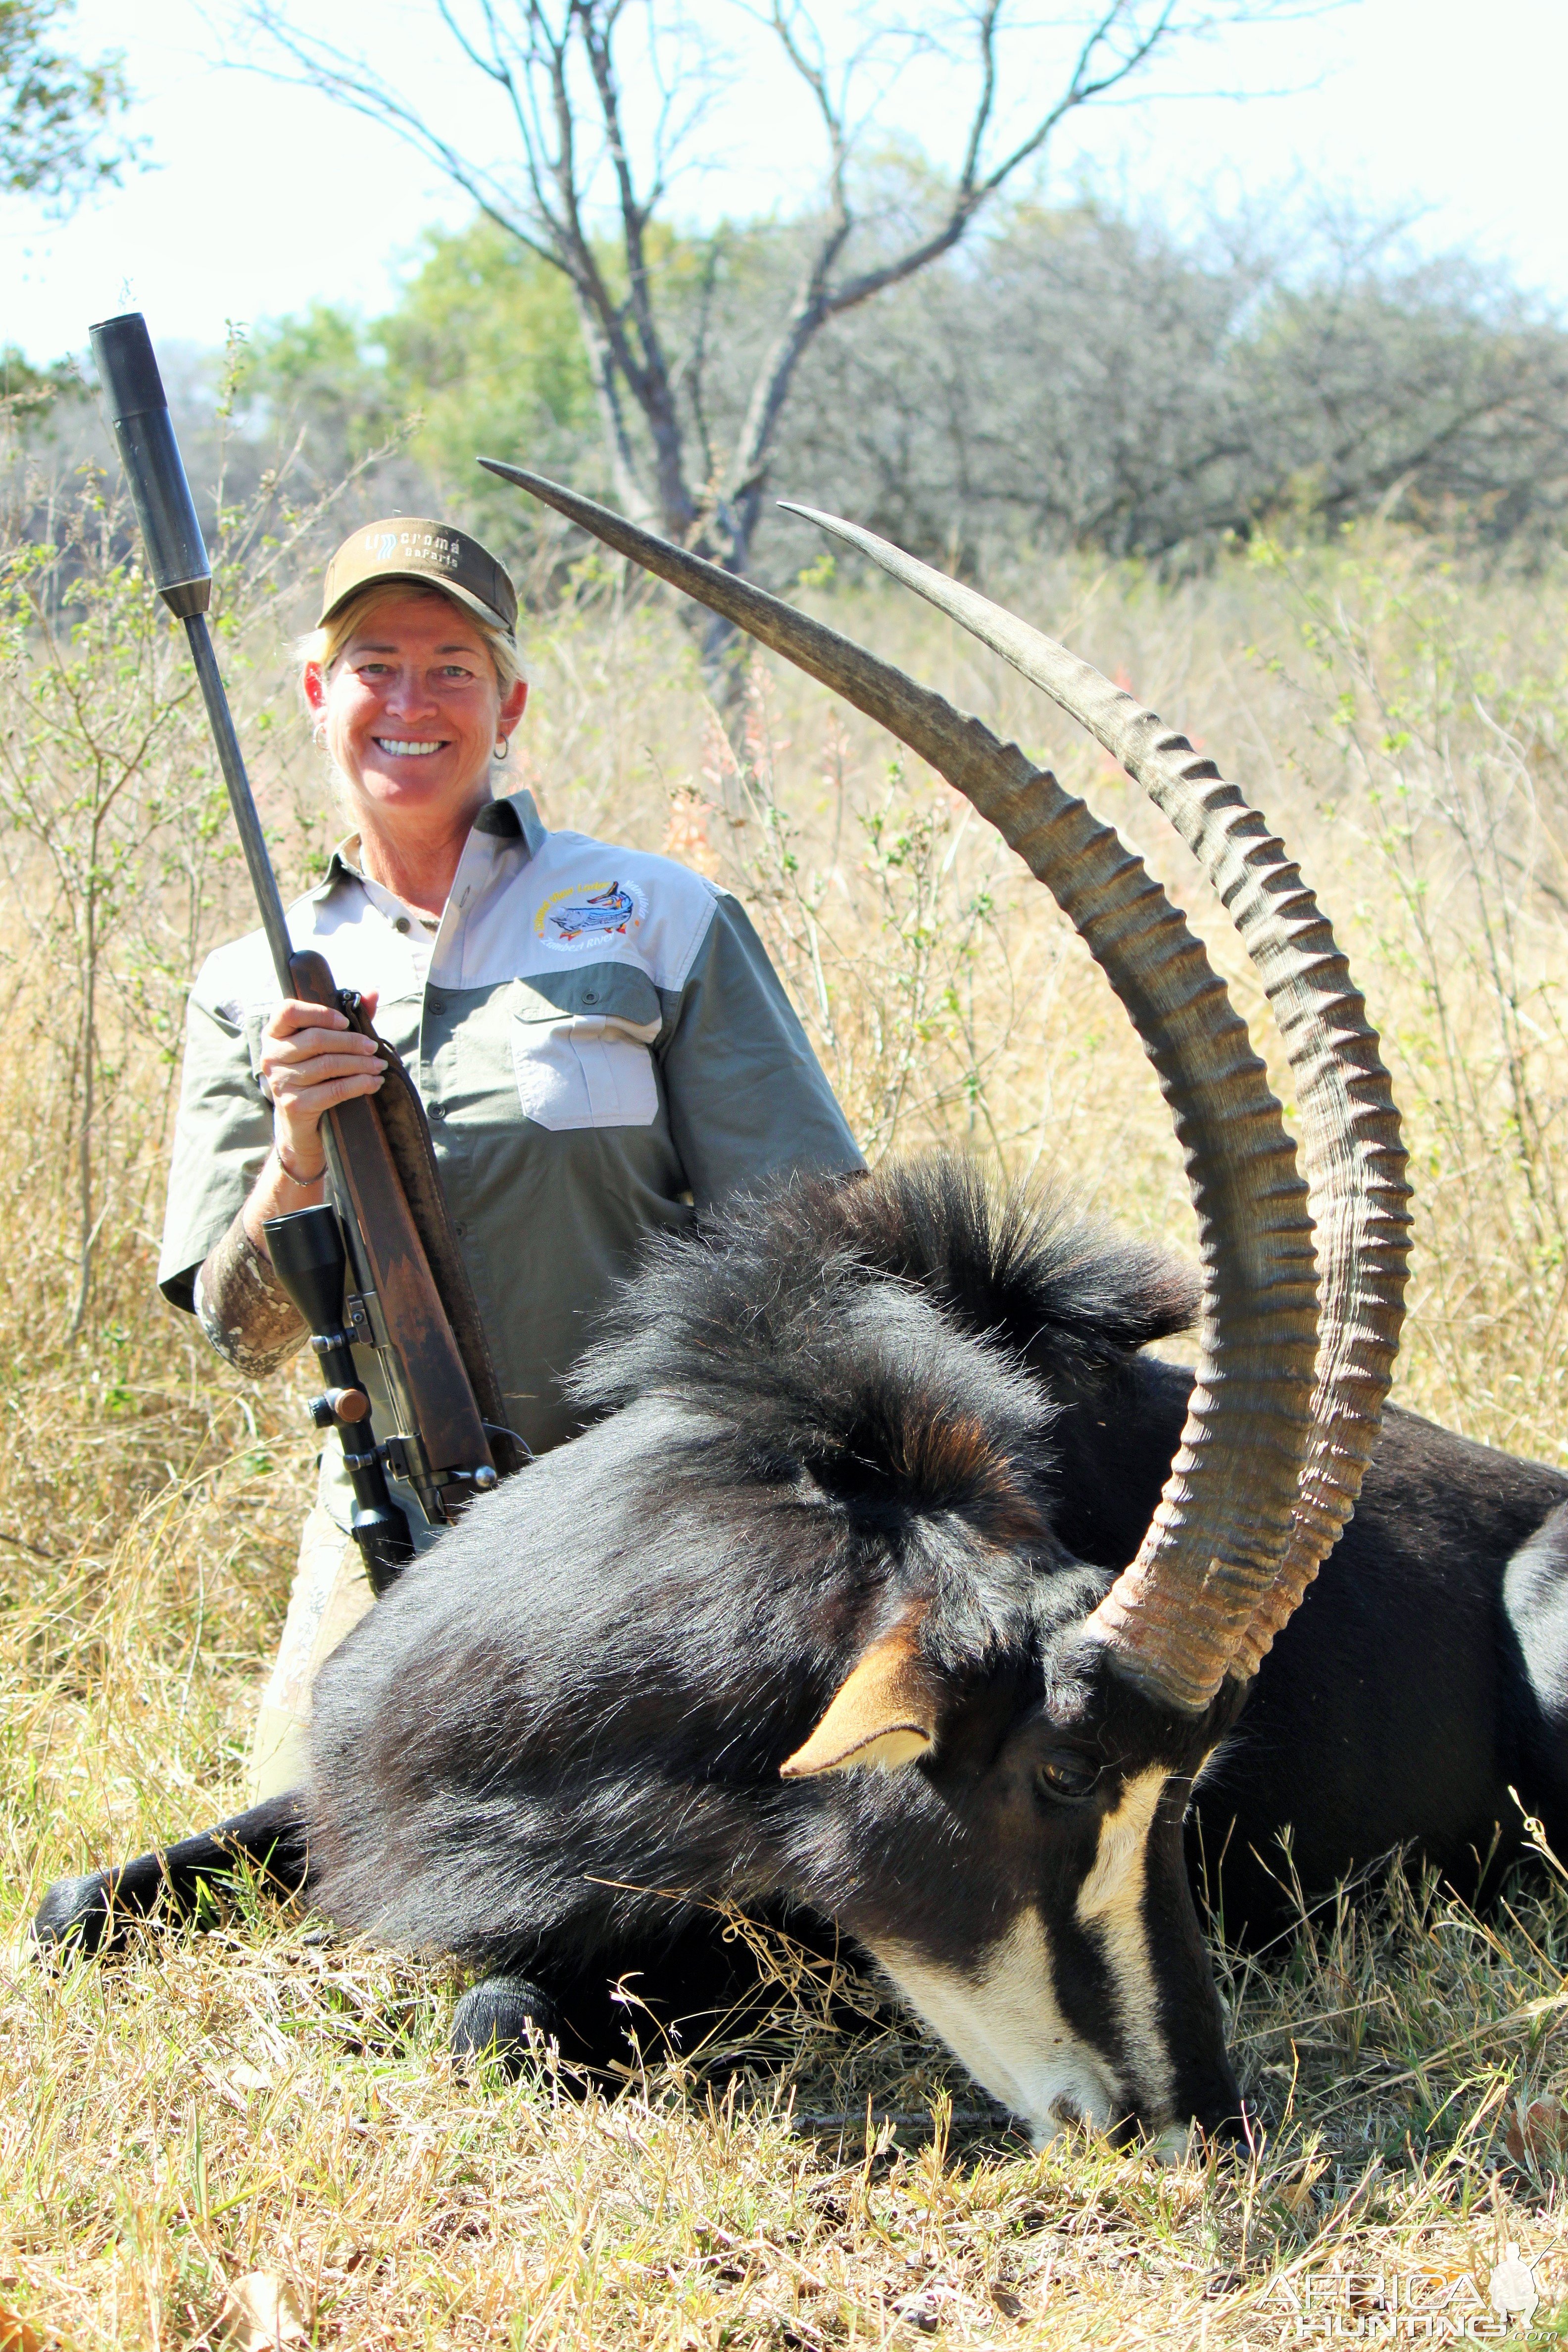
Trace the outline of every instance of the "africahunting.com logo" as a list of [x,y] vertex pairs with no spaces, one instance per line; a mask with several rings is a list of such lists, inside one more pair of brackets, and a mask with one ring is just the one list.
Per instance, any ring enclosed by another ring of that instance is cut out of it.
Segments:
[[1274,2280],[1261,2300],[1274,2324],[1270,2340],[1314,2345],[1338,2342],[1424,2344],[1517,2340],[1527,2332],[1541,2299],[1532,2271],[1511,2243],[1483,2289],[1471,2271],[1304,2272]]

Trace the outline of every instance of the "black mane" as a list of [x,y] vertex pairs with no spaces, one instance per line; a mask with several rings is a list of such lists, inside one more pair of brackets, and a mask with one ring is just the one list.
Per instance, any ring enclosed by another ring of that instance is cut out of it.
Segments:
[[[589,1416],[656,1397],[713,1417],[731,1436],[731,1478],[749,1483],[806,1475],[859,1515],[957,1510],[1000,1544],[1037,1535],[1054,1462],[1049,1434],[1065,1404],[1104,1396],[1145,1342],[1187,1327],[1197,1296],[1188,1272],[1156,1253],[1090,1225],[1059,1202],[1021,1186],[994,1191],[969,1161],[935,1154],[862,1179],[794,1179],[733,1202],[690,1235],[654,1242],[601,1322],[601,1335],[579,1365],[573,1393]],[[712,1446],[704,1447],[703,1477],[720,1472]]]
[[579,1366],[573,1391],[589,1412],[608,1412],[646,1395],[716,1395],[721,1390],[753,1390],[761,1366],[784,1370],[791,1351],[811,1346],[811,1329],[877,1286],[899,1283],[941,1311],[949,1328],[987,1343],[999,1358],[1056,1387],[1089,1390],[1121,1374],[1131,1354],[1194,1323],[1200,1286],[1189,1267],[1082,1217],[1066,1202],[1023,1182],[995,1189],[968,1159],[939,1151],[912,1162],[890,1162],[864,1179],[794,1179],[735,1200],[689,1236],[653,1242],[598,1325],[602,1334]]

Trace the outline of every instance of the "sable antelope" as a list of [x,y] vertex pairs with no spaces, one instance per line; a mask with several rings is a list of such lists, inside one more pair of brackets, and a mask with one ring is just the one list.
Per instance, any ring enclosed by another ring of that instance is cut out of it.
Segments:
[[1191,1292],[1155,1260],[1086,1240],[949,1170],[903,1171],[740,1205],[699,1239],[655,1254],[581,1372],[585,1433],[481,1502],[373,1612],[321,1678],[310,1792],[133,1864],[52,1890],[38,1931],[86,1935],[246,1852],[349,1925],[564,1987],[658,1940],[688,1905],[719,1894],[804,1901],[857,1936],[986,2086],[1044,2135],[1070,2115],[1152,2131],[1234,2118],[1239,2106],[1183,1851],[1189,1803],[1211,1860],[1223,1851],[1227,1926],[1269,1909],[1275,1839],[1289,1825],[1310,1887],[1409,1838],[1457,1874],[1506,1811],[1510,1780],[1552,1823],[1568,1820],[1568,1583],[1558,1522],[1568,1482],[1396,1414],[1321,1590],[1288,1622],[1350,1517],[1373,1451],[1399,1324],[1408,1223],[1396,1119],[1362,1003],[1310,891],[1262,821],[1187,743],[1057,646],[865,534],[833,525],[986,636],[1086,723],[1169,812],[1217,886],[1258,965],[1293,1065],[1311,1201],[1247,1035],[1187,926],[1134,856],[1047,774],[927,690],[760,591],[531,475],[497,467],[847,694],[967,793],[1053,891],[1106,971],[1154,1062],[1188,1160],[1204,1271],[1195,1376],[1140,1358],[1142,1342],[1189,1319]]

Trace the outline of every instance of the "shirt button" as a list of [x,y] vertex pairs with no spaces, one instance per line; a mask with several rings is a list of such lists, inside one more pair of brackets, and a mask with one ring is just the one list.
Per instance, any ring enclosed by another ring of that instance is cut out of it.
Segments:
[[426,999],[426,1009],[430,1013],[436,1014],[444,1014],[448,1009],[447,1000],[443,996],[428,992]]
[[394,919],[394,928],[397,932],[406,935],[411,930],[411,921],[406,916],[399,916]]
[[428,1117],[434,1122],[438,1122],[444,1120],[447,1115],[445,1108],[442,1104],[437,1102],[428,1105]]
[[593,1004],[598,1002],[598,991],[584,991],[583,995],[583,1002],[587,1004]]

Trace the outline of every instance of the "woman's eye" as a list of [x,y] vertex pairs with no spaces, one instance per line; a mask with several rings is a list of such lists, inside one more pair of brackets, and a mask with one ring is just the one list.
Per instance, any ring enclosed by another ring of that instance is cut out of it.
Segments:
[[1091,1759],[1075,1751],[1063,1749],[1048,1753],[1037,1767],[1037,1778],[1042,1792],[1060,1801],[1079,1802],[1091,1793],[1100,1777],[1099,1766]]

